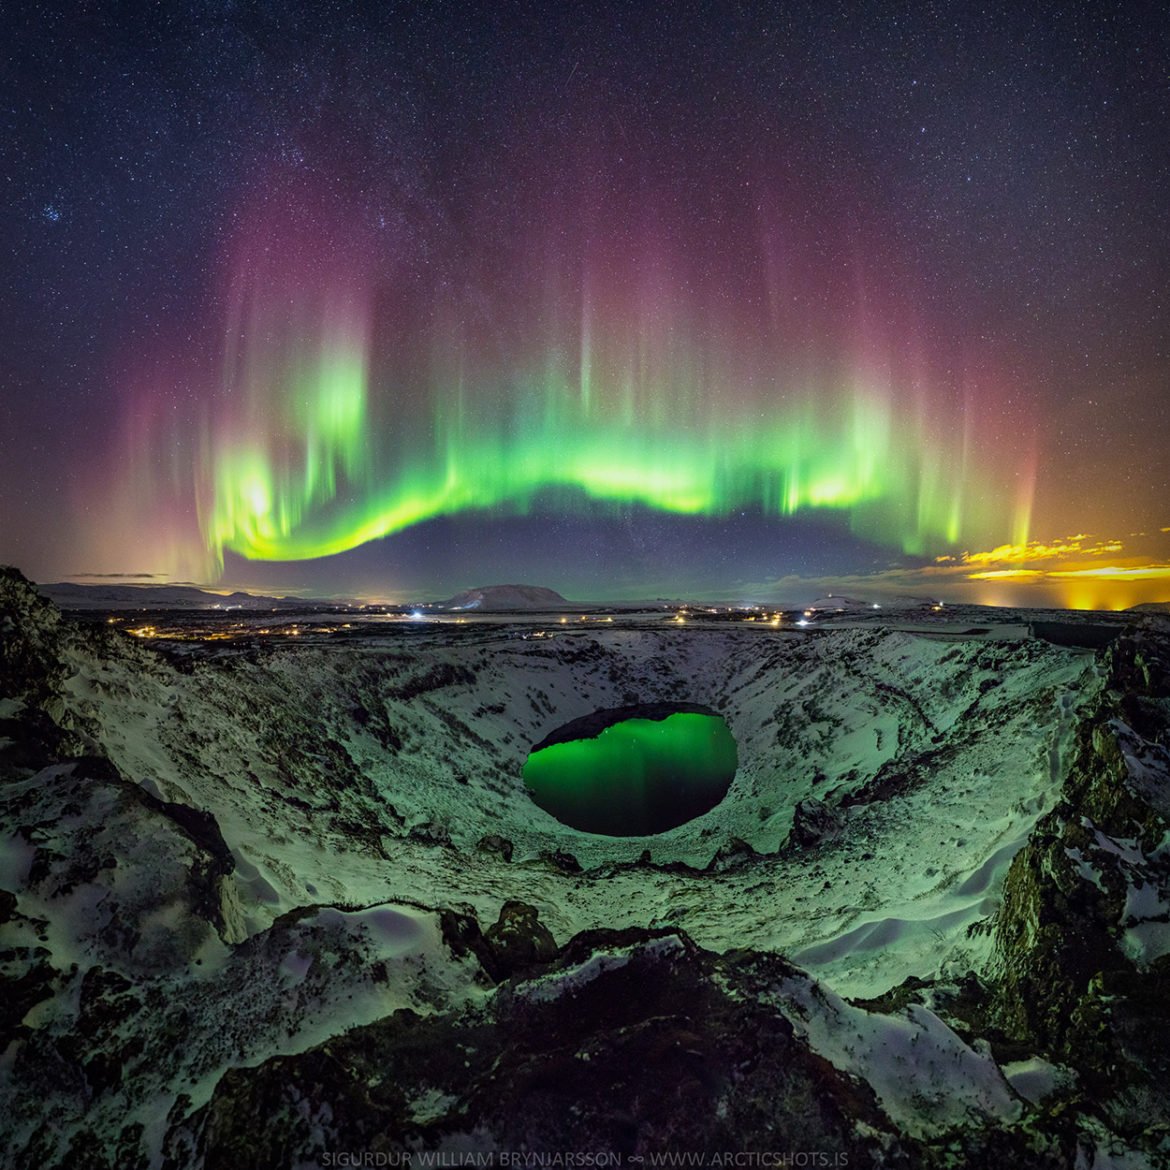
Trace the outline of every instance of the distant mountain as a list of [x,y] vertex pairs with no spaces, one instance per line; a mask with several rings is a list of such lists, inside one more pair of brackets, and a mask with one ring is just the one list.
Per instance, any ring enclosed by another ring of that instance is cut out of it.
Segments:
[[554,590],[543,587],[519,584],[506,584],[479,587],[464,591],[445,601],[437,603],[440,608],[456,610],[545,610],[571,607],[572,603]]
[[281,598],[237,592],[225,595],[217,594],[192,586],[112,584],[84,584],[61,582],[37,585],[38,592],[64,609],[80,610],[155,609],[213,609],[217,608],[266,609],[305,606],[304,599]]
[[808,608],[823,611],[855,611],[871,609],[872,603],[841,595],[827,595],[815,599]]
[[1150,602],[1138,604],[1130,607],[1128,612],[1151,614],[1166,614],[1170,613],[1170,601],[1163,601],[1161,602]]
[[880,602],[868,601],[842,595],[828,594],[815,600],[808,608],[824,611],[836,611],[841,612],[871,610],[875,608],[889,610],[923,609],[931,607],[936,603],[932,600],[910,595],[886,596]]

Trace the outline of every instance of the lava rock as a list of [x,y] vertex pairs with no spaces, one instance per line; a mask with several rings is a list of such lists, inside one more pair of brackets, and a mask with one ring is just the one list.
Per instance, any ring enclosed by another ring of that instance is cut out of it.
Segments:
[[557,945],[551,933],[539,921],[539,910],[523,902],[512,900],[503,905],[497,922],[485,932],[484,938],[491,952],[494,970],[490,972],[496,979],[506,978],[552,960],[557,954]]
[[718,849],[706,867],[706,872],[719,873],[745,866],[759,858],[760,854],[748,843],[737,837],[732,837]]
[[540,860],[552,868],[566,874],[577,874],[582,872],[582,867],[575,855],[563,850],[544,850],[539,853]]
[[755,989],[794,973],[782,960],[718,959],[672,931],[592,931],[565,946],[556,964],[531,981],[511,981],[485,1008],[423,1017],[401,1010],[372,1025],[355,1029],[306,1052],[226,1072],[206,1105],[170,1128],[163,1149],[208,1167],[287,1164],[292,1153],[310,1161],[329,1149],[397,1151],[460,1149],[473,1140],[475,1150],[602,1151],[634,1159],[665,1150],[718,1151],[783,1149],[822,1151],[832,1165],[919,1165],[918,1144],[894,1134],[870,1090],[807,1049],[786,1018],[738,985],[756,963]]
[[786,844],[800,848],[810,848],[835,836],[840,830],[843,824],[843,818],[840,812],[814,797],[799,801],[794,811],[792,828]]
[[514,849],[513,842],[497,834],[489,834],[480,838],[477,844],[477,849],[482,852],[497,855],[507,862],[512,860]]

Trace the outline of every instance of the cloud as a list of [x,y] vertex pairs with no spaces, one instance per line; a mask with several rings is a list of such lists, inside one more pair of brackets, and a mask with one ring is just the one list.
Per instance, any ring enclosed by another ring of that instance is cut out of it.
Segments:
[[1088,534],[1079,534],[1047,543],[1032,541],[1021,544],[1005,544],[988,551],[965,552],[959,556],[945,556],[937,558],[938,564],[957,564],[979,566],[1003,566],[1028,564],[1039,561],[1067,558],[1071,556],[1099,556],[1122,551],[1122,542],[1114,540],[1085,544],[1093,539]]
[[112,579],[121,580],[156,579],[163,578],[162,574],[143,572],[96,573],[88,572],[79,572],[67,575],[73,579],[99,580]]
[[1170,577],[1170,557],[1164,540],[1148,541],[1130,555],[1118,556],[1127,551],[1120,540],[1101,540],[1084,532],[1052,541],[1002,545],[993,549],[937,558],[933,565],[885,568],[874,572],[836,577],[802,577],[791,574],[745,588],[744,598],[782,603],[805,604],[830,592],[864,600],[886,600],[898,596],[923,600],[967,601],[981,604],[1075,608],[1123,608],[1141,601],[1166,600]]

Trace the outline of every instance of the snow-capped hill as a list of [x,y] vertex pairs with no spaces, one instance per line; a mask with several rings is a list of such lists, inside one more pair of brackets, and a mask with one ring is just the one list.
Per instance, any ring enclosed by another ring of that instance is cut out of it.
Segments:
[[937,604],[934,600],[905,595],[893,596],[884,596],[879,599],[864,600],[843,595],[829,594],[815,599],[807,608],[826,613],[852,613],[871,612],[875,610],[896,611],[900,612],[929,609]]
[[571,603],[556,591],[545,587],[517,584],[505,584],[478,587],[464,591],[445,601],[437,603],[440,608],[454,610],[503,611],[510,610],[542,610],[571,608]]
[[841,595],[827,595],[814,600],[808,608],[823,611],[849,612],[854,611],[869,610],[873,608],[873,603]]

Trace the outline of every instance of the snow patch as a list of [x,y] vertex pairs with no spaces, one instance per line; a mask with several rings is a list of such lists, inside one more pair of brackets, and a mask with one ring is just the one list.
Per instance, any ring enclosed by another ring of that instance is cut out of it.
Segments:
[[1002,1066],[1003,1073],[1013,1090],[1031,1104],[1037,1105],[1057,1091],[1066,1091],[1075,1083],[1075,1075],[1069,1069],[1053,1064],[1037,1055],[1025,1060],[1006,1063]]
[[523,983],[515,989],[515,997],[530,1002],[548,1002],[576,992],[605,973],[626,966],[636,953],[654,956],[664,956],[684,951],[683,942],[676,936],[664,936],[635,946],[594,954],[580,964]]
[[1099,890],[1105,893],[1105,887],[1101,873],[1085,857],[1079,848],[1067,847],[1064,851],[1074,865],[1074,869],[1081,878],[1093,884]]
[[19,835],[12,834],[0,841],[0,889],[12,891],[24,888],[38,848]]
[[788,1013],[798,1032],[815,1051],[839,1069],[869,1082],[889,1118],[908,1132],[922,1138],[938,1134],[954,1126],[980,1124],[989,1121],[1014,1122],[1023,1111],[991,1054],[970,1049],[936,1014],[917,1004],[896,1015],[878,1015],[853,1006],[826,988],[802,979],[790,979],[781,984],[780,993],[794,1009]]
[[344,911],[331,907],[324,908],[310,921],[324,926],[338,924],[353,932],[364,930],[370,940],[373,956],[397,959],[423,950],[427,933],[423,925],[433,917],[428,913],[411,911],[404,908],[393,909],[383,906],[356,911]]

